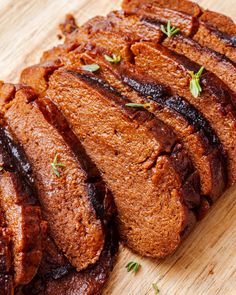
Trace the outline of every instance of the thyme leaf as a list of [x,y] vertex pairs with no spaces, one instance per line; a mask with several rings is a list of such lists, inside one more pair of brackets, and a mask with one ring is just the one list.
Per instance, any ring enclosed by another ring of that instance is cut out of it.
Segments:
[[161,25],[161,31],[169,37],[169,38],[180,32],[180,29],[177,28],[173,26],[172,28],[171,25],[170,19],[167,23],[166,27],[163,25]]
[[126,107],[137,108],[146,109],[150,107],[150,103],[141,104],[133,103],[129,103],[125,104]]
[[204,70],[204,69],[203,65],[196,74],[192,71],[189,71],[189,73],[192,78],[190,82],[190,91],[192,95],[196,98],[201,94],[202,90],[200,83],[200,78]]
[[81,68],[82,70],[90,72],[95,72],[99,70],[100,68],[100,66],[96,64],[92,64],[88,65],[83,65]]
[[58,177],[62,176],[61,175],[58,169],[59,167],[64,168],[65,166],[64,164],[60,163],[58,163],[58,154],[57,152],[52,163],[51,164],[52,169],[54,174]]
[[116,64],[120,62],[121,60],[121,56],[120,55],[112,54],[112,56],[104,55],[105,60],[111,63],[115,63]]
[[156,283],[153,283],[152,286],[155,292],[155,295],[158,295],[160,291]]
[[132,262],[130,262],[126,265],[127,271],[128,272],[132,271],[136,274],[139,270],[141,266],[139,263],[131,261]]

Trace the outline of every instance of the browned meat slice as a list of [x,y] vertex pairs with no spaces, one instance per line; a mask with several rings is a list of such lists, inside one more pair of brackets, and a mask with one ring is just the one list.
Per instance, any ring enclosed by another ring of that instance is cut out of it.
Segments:
[[[220,53],[225,55],[234,62],[236,62],[236,43],[235,36],[230,34],[235,30],[235,26],[229,18],[219,15],[219,17],[223,23],[230,27],[230,32],[225,33],[226,29],[222,30],[223,24],[219,25],[220,20],[216,18],[217,13],[213,13],[213,18],[211,12],[203,13],[202,18],[196,20],[195,15],[199,16],[201,14],[196,14],[194,9],[191,12],[191,8],[196,5],[189,1],[181,1],[177,0],[167,1],[163,5],[163,0],[146,1],[130,0],[124,0],[122,7],[128,13],[136,13],[153,19],[157,21],[165,23],[170,19],[171,24],[181,29],[181,32],[187,36],[193,36],[193,39],[201,44],[201,45],[206,46]],[[212,18],[212,22],[208,20]]]
[[113,266],[118,248],[118,237],[116,231],[114,231],[115,226],[111,220],[109,225],[104,249],[102,252],[98,262],[94,265],[83,271],[77,272],[73,269],[66,258],[62,254],[55,245],[52,240],[48,237],[46,244],[46,249],[41,266],[34,280],[27,286],[20,290],[22,295],[71,295],[97,295],[101,294],[106,283]]
[[[182,33],[183,33],[187,36],[193,36],[196,32],[198,28],[199,23],[197,18],[190,13],[183,12],[179,9],[180,3],[179,1],[171,1],[163,5],[159,4],[159,1],[146,1],[134,0],[130,1],[128,0],[124,0],[122,6],[124,10],[127,14],[137,14],[153,20],[153,21],[157,20],[160,23],[166,23],[170,20],[172,25],[180,29]],[[176,5],[172,6],[173,3],[176,2]],[[160,2],[163,3],[162,0]],[[177,8],[172,8],[175,7]]]
[[187,100],[201,112],[202,112],[211,124],[216,133],[219,137],[229,157],[228,169],[229,173],[229,180],[231,184],[235,182],[236,178],[236,160],[235,150],[236,134],[235,130],[236,126],[235,115],[235,95],[229,90],[225,84],[214,75],[206,71],[204,73],[201,79],[201,83],[203,90],[200,97],[194,98],[189,90],[189,87],[191,78],[189,71],[197,72],[200,67],[183,56],[175,53],[159,45],[155,48],[146,44],[135,44],[132,48],[135,58],[135,64],[146,73],[156,79],[161,83],[165,83],[171,87],[173,93],[184,96]]
[[236,63],[236,42],[235,37],[231,37],[202,21],[200,21],[199,26],[199,28],[197,32],[193,37],[193,39],[201,44],[201,45],[206,46],[220,53],[225,55],[234,62]]
[[13,295],[14,291],[13,284],[13,279],[11,271],[11,262],[12,256],[11,258],[10,243],[10,234],[8,230],[7,229],[6,224],[4,219],[4,215],[2,211],[0,211],[0,295]]
[[[50,78],[50,86],[47,94],[57,105],[66,117],[70,125],[83,144],[90,157],[94,160],[103,173],[104,177],[113,191],[118,209],[120,231],[124,241],[133,249],[141,254],[156,257],[166,256],[174,251],[180,242],[184,228],[190,227],[188,219],[194,216],[186,206],[195,207],[200,205],[200,198],[198,192],[197,174],[181,145],[176,143],[176,138],[171,130],[162,122],[153,117],[147,110],[137,111],[125,107],[125,103],[130,101],[104,81],[77,69],[68,69],[66,70],[57,70]],[[178,203],[173,203],[170,208],[169,198],[178,199]],[[181,197],[186,201],[180,205]],[[171,211],[170,217],[164,217]],[[147,233],[150,238],[147,245]]]
[[161,8],[170,8],[177,11],[198,17],[202,14],[202,10],[198,4],[187,0],[167,0],[169,1],[163,0],[147,0],[143,1],[137,0],[123,0],[122,5],[123,10],[129,9],[132,11],[136,10],[144,4],[148,4],[149,5],[151,4],[156,5]]
[[203,65],[206,69],[210,71],[220,78],[225,84],[227,84],[232,91],[236,92],[236,65],[226,57],[208,48],[201,45],[195,41],[189,38],[183,36],[179,34],[170,38],[166,38],[163,43],[163,45],[176,52],[184,55],[198,64]]
[[236,26],[232,19],[227,16],[224,15],[217,12],[214,12],[209,10],[205,10],[201,16],[200,15],[200,20],[216,28],[220,31],[224,33],[233,37],[234,36],[236,36]]
[[[225,158],[222,154],[219,140],[209,124],[201,114],[182,97],[172,97],[168,92],[168,88],[156,83],[144,74],[136,69],[132,64],[123,62],[121,66],[115,65],[109,62],[105,63],[104,56],[100,54],[98,50],[94,52],[90,52],[90,55],[86,54],[81,55],[80,57],[85,63],[90,64],[94,63],[100,65],[100,70],[96,75],[107,81],[121,93],[135,103],[150,103],[150,96],[154,97],[152,108],[150,109],[155,115],[158,118],[175,130],[176,135],[179,139],[183,143],[200,175],[202,194],[207,196],[214,200],[221,195],[225,188],[226,184]],[[79,56],[77,56],[77,60],[79,60]]]
[[[49,233],[74,267],[78,270],[84,269],[98,260],[103,249],[105,236],[104,227],[106,226],[99,217],[100,202],[109,205],[111,196],[105,185],[99,176],[98,171],[86,155],[77,140],[72,150],[73,138],[71,143],[65,141],[65,137],[69,132],[68,128],[64,130],[59,130],[59,126],[54,127],[48,120],[50,119],[46,111],[48,109],[37,104],[36,97],[32,90],[28,88],[17,91],[15,97],[5,113],[5,118],[14,132],[16,137],[21,145],[23,145],[33,169],[33,174],[35,178],[43,213],[49,225]],[[54,110],[53,114],[57,115]]]
[[29,283],[36,273],[42,257],[44,233],[45,233],[45,224],[41,219],[41,212],[37,202],[37,196],[31,174],[31,170],[23,151],[22,148],[13,141],[8,129],[0,126],[0,154],[1,162],[0,185],[0,206],[2,209],[8,230],[10,234],[12,257],[11,263],[12,263],[11,269],[14,273],[14,285],[26,284]]

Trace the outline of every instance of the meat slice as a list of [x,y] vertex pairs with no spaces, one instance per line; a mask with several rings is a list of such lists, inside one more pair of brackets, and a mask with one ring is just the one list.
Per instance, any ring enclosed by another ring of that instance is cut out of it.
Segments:
[[151,4],[156,5],[161,8],[170,8],[177,11],[198,17],[202,14],[202,10],[200,6],[197,3],[186,0],[167,0],[169,1],[163,0],[147,0],[143,1],[137,0],[123,0],[122,5],[123,10],[129,9],[132,11],[138,10],[140,6],[141,7],[144,4],[150,5]]
[[160,82],[165,83],[171,87],[173,93],[184,96],[187,100],[201,112],[203,113],[219,137],[229,157],[228,169],[229,173],[229,181],[231,184],[235,182],[236,177],[235,162],[235,147],[236,134],[235,129],[236,125],[235,118],[235,95],[229,90],[225,84],[214,75],[206,71],[202,76],[201,83],[203,90],[199,98],[194,98],[189,91],[190,79],[189,71],[197,72],[200,67],[183,56],[175,53],[159,45],[158,44],[155,48],[146,44],[135,44],[132,48],[135,58],[135,65]]
[[[160,1],[144,1],[134,0],[130,1],[126,0],[122,4],[123,10],[128,14],[137,14],[143,16],[144,18],[148,18],[153,21],[157,21],[160,23],[166,23],[170,20],[172,25],[180,29],[182,33],[183,33],[187,36],[193,36],[196,32],[198,28],[199,23],[197,18],[190,13],[186,13],[184,9],[180,9],[181,5],[181,1],[169,1],[165,5],[162,0]],[[196,11],[194,8],[192,12]],[[198,8],[197,4],[195,7]],[[187,9],[188,11],[192,9]],[[186,3],[189,1],[185,1]]]
[[14,142],[10,133],[8,127],[0,126],[0,152],[1,164],[0,187],[0,206],[5,219],[7,230],[9,234],[12,255],[11,266],[11,272],[14,278],[14,286],[22,284],[26,284],[33,278],[36,273],[42,257],[43,246],[43,242],[45,231],[45,224],[41,218],[41,211],[38,205],[37,198],[37,193],[35,189],[31,173],[31,169],[23,150],[18,144]]
[[11,271],[11,262],[12,256],[11,258],[10,243],[10,234],[6,226],[4,215],[2,211],[0,211],[0,294],[3,295],[13,295],[14,291],[13,284],[13,279]]
[[4,114],[6,120],[14,132],[16,137],[21,145],[23,145],[33,169],[33,173],[39,193],[39,198],[44,216],[48,222],[49,228],[49,233],[58,246],[77,270],[81,270],[97,262],[104,247],[105,237],[105,229],[106,225],[100,218],[104,211],[100,204],[104,204],[104,208],[111,205],[111,194],[102,180],[96,167],[88,157],[82,148],[80,143],[65,124],[63,120],[56,123],[53,115],[59,117],[55,110],[51,113],[48,111],[49,107],[45,107],[37,102],[35,93],[29,88],[17,90],[14,98]]
[[[80,138],[87,152],[96,163],[103,173],[103,175],[113,192],[118,210],[119,227],[123,239],[129,247],[144,255],[156,257],[163,257],[173,252],[180,242],[182,234],[191,226],[195,215],[187,208],[198,207],[200,203],[198,176],[181,144],[177,143],[173,132],[162,122],[153,117],[147,110],[137,111],[125,107],[125,103],[130,101],[113,88],[105,81],[74,68],[69,68],[56,71],[51,75],[47,96],[55,103],[65,116],[76,135]],[[150,238],[147,245],[147,233]],[[173,204],[168,202],[173,199]]]
[[228,35],[232,36],[232,37],[236,35],[236,26],[232,19],[229,17],[225,15],[215,12],[208,10],[206,10],[201,14],[200,19],[200,20],[216,28],[220,31]]
[[115,228],[114,219],[109,222],[107,228],[107,232],[105,246],[97,263],[83,271],[77,272],[71,266],[68,261],[59,250],[49,236],[47,239],[46,244],[46,251],[45,251],[41,266],[34,280],[28,285],[22,288],[20,294],[27,295],[70,295],[76,295],[80,294],[87,295],[97,295],[101,294],[111,271],[112,271],[118,248],[118,236]]
[[236,43],[234,38],[229,36],[213,27],[201,21],[199,25],[199,28],[196,34],[194,35],[193,39],[200,43],[201,45],[206,46],[224,55],[225,55],[234,62],[236,63]]
[[236,92],[236,79],[235,81],[236,73],[236,65],[230,60],[224,56],[212,50],[207,47],[202,46],[195,41],[189,38],[183,36],[179,34],[170,38],[166,38],[162,44],[172,50],[180,54],[184,55],[193,61],[199,64],[204,66],[205,68],[213,73],[218,77],[226,84],[227,84],[232,91]]
[[[127,13],[136,13],[153,19],[157,21],[165,23],[170,20],[172,25],[181,29],[181,32],[187,36],[192,36],[194,40],[204,46],[206,46],[220,53],[225,55],[234,62],[236,62],[236,52],[235,37],[229,33],[225,33],[225,30],[222,31],[222,26],[219,26],[219,21],[209,21],[210,18],[207,13],[202,15],[202,18],[196,18],[197,15],[193,9],[191,13],[191,7],[195,5],[187,0],[183,2],[178,0],[166,1],[164,6],[162,0],[150,1],[143,1],[131,0],[133,1],[125,0],[122,6]],[[229,19],[225,17],[224,22],[231,28],[230,31],[232,33],[233,22]]]

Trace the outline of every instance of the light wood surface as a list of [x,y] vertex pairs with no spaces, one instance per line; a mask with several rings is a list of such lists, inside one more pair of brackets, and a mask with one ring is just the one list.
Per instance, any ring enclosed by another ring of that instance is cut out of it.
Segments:
[[[136,295],[155,294],[152,284],[157,283],[161,294],[172,295],[232,295],[236,294],[236,188],[231,188],[215,205],[207,217],[197,225],[195,229],[174,255],[163,261],[158,261],[142,258],[121,247],[117,263],[105,291],[105,295]],[[113,9],[119,8],[120,1],[115,0],[8,0],[0,0],[0,79],[16,83],[20,72],[25,66],[38,62],[41,52],[59,43],[56,36],[58,23],[63,21],[65,13],[74,12],[80,24],[92,16],[100,14],[104,15]],[[207,8],[227,14],[236,20],[236,0],[200,0],[199,4]],[[140,272],[135,276],[131,273],[126,272],[125,266],[130,260],[134,260],[142,264]]]

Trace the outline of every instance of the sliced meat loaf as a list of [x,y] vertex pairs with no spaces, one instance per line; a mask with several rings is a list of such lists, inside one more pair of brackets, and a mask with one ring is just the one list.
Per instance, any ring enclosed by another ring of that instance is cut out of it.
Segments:
[[219,137],[229,157],[228,169],[229,173],[229,180],[230,184],[234,183],[236,179],[235,152],[236,133],[235,108],[235,95],[229,90],[225,84],[214,75],[209,72],[205,71],[201,78],[201,83],[203,90],[200,97],[196,98],[193,97],[189,89],[191,77],[190,76],[189,71],[197,72],[199,70],[199,66],[189,60],[185,57],[169,50],[161,45],[157,45],[155,47],[140,43],[132,46],[132,49],[135,56],[135,65],[148,74],[162,83],[165,83],[170,86],[173,93],[183,96],[205,116]]
[[11,271],[11,263],[12,259],[10,247],[10,234],[7,228],[4,215],[2,211],[0,211],[0,295],[14,295],[13,278]]
[[[51,115],[46,112],[48,108],[41,108],[37,103],[35,94],[30,88],[17,91],[13,99],[6,109],[4,116],[9,125],[14,131],[16,137],[21,145],[23,145],[33,169],[33,174],[35,178],[43,213],[49,225],[49,233],[74,267],[78,270],[84,269],[98,260],[104,247],[105,237],[105,225],[100,218],[100,202],[109,205],[111,202],[111,194],[102,181],[96,166],[89,159],[77,140],[73,146],[73,133],[71,136],[67,127],[63,130],[63,120],[61,130],[59,130],[59,126],[54,127],[49,120]],[[68,142],[65,140],[68,133]],[[53,114],[51,120],[53,121]]]
[[[188,230],[194,221],[194,216],[188,207],[199,207],[200,203],[198,176],[181,144],[178,144],[172,131],[162,122],[153,117],[147,110],[137,111],[124,106],[129,101],[107,83],[86,72],[69,68],[58,70],[51,76],[47,96],[56,104],[66,117],[70,125],[83,144],[90,157],[94,160],[103,173],[105,179],[113,191],[118,211],[119,226],[121,235],[126,244],[134,250],[144,255],[155,257],[163,257],[173,252],[179,244],[182,234]],[[147,234],[150,238],[147,244]]]
[[[165,23],[170,20],[172,25],[179,28],[184,35],[188,36],[192,36],[194,40],[200,43],[201,45],[206,46],[220,53],[225,55],[234,62],[236,62],[236,50],[235,37],[229,33],[226,34],[225,31],[221,31],[221,26],[217,25],[214,21],[210,22],[205,20],[210,18],[203,14],[202,19],[196,18],[196,13],[191,9],[194,4],[188,1],[183,2],[178,0],[168,1],[163,6],[163,0],[150,1],[124,0],[122,7],[128,13],[135,13]],[[232,21],[227,20],[227,24],[232,25]]]
[[111,219],[107,227],[107,232],[105,246],[97,263],[83,271],[77,272],[73,269],[66,258],[59,250],[50,238],[48,236],[46,243],[46,251],[45,251],[42,263],[37,275],[31,283],[25,287],[21,289],[19,293],[25,295],[55,295],[97,295],[101,294],[111,271],[112,271],[118,247],[118,236],[115,228],[114,219]]
[[226,187],[227,175],[225,162],[225,158],[222,153],[219,139],[211,128],[209,124],[201,114],[182,97],[172,97],[168,90],[168,86],[158,84],[142,72],[136,69],[132,64],[123,62],[120,66],[105,62],[103,55],[97,50],[89,55],[85,54],[80,57],[86,63],[96,63],[100,65],[101,69],[96,75],[107,81],[121,93],[135,103],[152,103],[149,109],[158,118],[173,128],[178,139],[183,143],[200,175],[201,185],[201,193],[214,201],[220,196]]
[[[167,124],[174,128],[179,139],[183,141],[195,165],[199,172],[201,180],[201,192],[212,200],[214,200],[221,195],[224,190],[226,182],[225,160],[218,145],[215,141],[216,135],[203,116],[199,114],[195,108],[187,104],[186,100],[179,97],[175,105],[168,100],[159,99],[159,102],[155,102],[158,106],[155,115]],[[94,49],[95,54],[93,56],[94,60],[89,63],[98,62],[99,64],[103,63],[101,73],[106,72],[102,77],[109,78],[112,74],[104,69],[104,55],[107,54],[111,56],[113,52],[110,39],[116,44],[120,44],[120,35],[116,33],[112,33],[112,38],[109,37],[106,45],[103,38],[100,46],[99,37],[96,38],[96,45],[98,50]],[[87,31],[99,32],[108,29],[115,28],[118,22],[117,30],[125,25],[118,24],[123,22],[124,17],[122,13],[118,12],[114,12],[109,15],[107,19],[99,19],[98,23],[93,22],[91,28]],[[39,81],[37,73],[41,73],[43,69],[47,70],[47,64],[37,65],[25,70],[22,75],[22,82],[26,83],[34,87],[47,83]],[[123,83],[115,78],[113,74],[113,78],[109,82],[115,86],[119,86],[119,90],[129,97],[132,100],[143,100],[143,95],[134,94],[129,88],[125,88]],[[74,64],[79,60],[78,53],[83,50],[80,47],[61,58],[66,64]],[[87,46],[87,48],[94,48],[95,43],[91,37],[92,46]],[[55,55],[50,57],[56,60],[58,57],[56,53]],[[117,75],[116,66],[111,68]],[[134,21],[130,16],[130,20],[126,20],[125,23]],[[132,64],[128,64],[126,68],[132,68]],[[102,49],[101,45],[105,46],[106,50]],[[102,56],[96,60],[96,55]],[[129,41],[127,41],[126,48],[129,46]],[[118,53],[122,57],[122,51]],[[46,80],[42,75],[41,79]],[[156,88],[159,86],[154,83]],[[147,31],[150,29],[147,26]],[[107,52],[107,49],[112,50]],[[109,25],[105,26],[107,22]],[[138,36],[133,39],[136,40]]]
[[10,237],[12,257],[11,263],[12,263],[11,269],[13,276],[15,286],[29,283],[36,273],[42,257],[43,243],[46,227],[45,223],[41,218],[41,211],[38,205],[37,195],[31,173],[31,168],[29,164],[22,148],[16,143],[13,140],[8,127],[0,126],[0,155],[1,163],[0,186],[0,206],[2,210]]

